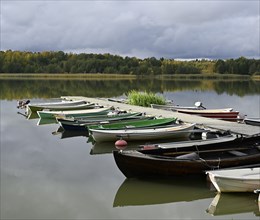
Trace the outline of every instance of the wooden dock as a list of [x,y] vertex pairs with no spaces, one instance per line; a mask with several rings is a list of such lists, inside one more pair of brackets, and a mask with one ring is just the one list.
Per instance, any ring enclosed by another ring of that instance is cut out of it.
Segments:
[[148,115],[160,116],[165,117],[176,117],[184,122],[195,123],[199,125],[214,129],[225,131],[229,130],[231,133],[247,136],[260,135],[260,127],[256,126],[248,125],[243,123],[233,122],[226,121],[192,115],[181,113],[170,111],[145,107],[137,106],[121,103],[110,101],[106,99],[102,98],[93,98],[78,96],[62,96],[61,99],[72,100],[87,100],[85,101],[96,103],[100,105],[107,106],[112,106],[124,110],[131,110],[137,112],[144,112]]

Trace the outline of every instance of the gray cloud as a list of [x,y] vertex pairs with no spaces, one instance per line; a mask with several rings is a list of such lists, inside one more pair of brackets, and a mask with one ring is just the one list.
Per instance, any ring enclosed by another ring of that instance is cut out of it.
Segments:
[[32,51],[55,50],[62,50],[67,52],[106,53],[142,57],[193,58],[203,57],[214,58],[234,58],[242,56],[259,58],[259,1],[243,1],[2,1],[1,6],[2,17],[1,26],[1,50],[27,50]]

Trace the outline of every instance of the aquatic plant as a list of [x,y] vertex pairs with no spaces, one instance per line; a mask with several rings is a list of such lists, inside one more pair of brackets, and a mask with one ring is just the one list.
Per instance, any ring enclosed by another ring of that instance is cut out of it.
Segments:
[[157,95],[151,92],[139,92],[135,90],[131,90],[127,95],[128,103],[132,105],[144,106],[145,107],[150,107],[151,104],[158,104],[162,105],[166,104],[166,101],[164,97]]

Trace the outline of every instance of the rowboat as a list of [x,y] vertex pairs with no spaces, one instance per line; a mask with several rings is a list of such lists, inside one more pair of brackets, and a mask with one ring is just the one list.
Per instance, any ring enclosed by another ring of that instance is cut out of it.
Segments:
[[37,111],[37,113],[41,119],[56,119],[57,116],[69,117],[82,116],[88,116],[101,115],[108,114],[106,113],[110,112],[110,108],[96,108],[94,109],[77,110],[71,111],[49,111],[45,110],[41,111]]
[[109,98],[106,100],[119,103],[127,103],[127,99],[123,98]]
[[219,131],[214,131],[199,129],[194,129],[193,133],[197,135],[194,140],[193,138],[190,137],[189,140],[184,141],[160,143],[150,144],[141,145],[139,146],[139,150],[146,150],[147,153],[152,153],[158,151],[163,151],[164,153],[171,152],[172,147],[173,148],[177,149],[181,149],[185,148],[185,150],[193,151],[197,150],[214,149],[225,146],[226,147],[231,147],[240,142],[243,141],[243,138],[239,138],[235,135],[232,134],[228,131],[221,132]]
[[177,118],[156,118],[152,119],[148,118],[149,119],[144,118],[144,119],[135,120],[135,121],[132,120],[122,121],[110,124],[106,124],[94,125],[88,126],[89,129],[96,130],[110,130],[129,129],[149,127],[153,127],[158,126],[168,125],[172,124],[176,122]]
[[260,188],[260,166],[255,168],[231,169],[227,169],[211,171],[207,171],[206,173],[209,177],[210,180],[218,192],[252,192],[257,189]]
[[223,146],[223,148],[210,149],[211,144],[207,145],[208,149],[204,145],[204,150],[197,150],[195,146],[188,148],[189,147],[181,148],[173,148],[166,152],[159,150],[155,151],[139,150],[133,150],[113,151],[115,161],[118,167],[127,178],[136,177],[147,177],[151,176],[162,177],[168,177],[182,175],[205,175],[205,171],[234,167],[259,167],[260,157],[260,150],[259,146],[260,142],[260,136],[256,136],[254,140],[245,138],[238,142],[233,146],[229,148]]
[[47,105],[43,106],[39,105],[27,105],[29,111],[33,112],[40,111],[44,110],[45,109],[53,111],[57,111],[74,110],[87,109],[91,109],[96,107],[96,104],[94,103],[82,103],[84,104],[72,105]]
[[[156,154],[163,155],[172,154],[173,151],[176,151],[176,154],[182,154],[186,152],[190,153],[199,151],[197,152],[208,150],[214,150],[225,149],[240,148],[244,146],[249,146],[254,145],[260,142],[260,136],[253,136],[249,137],[239,136],[232,134],[228,131],[221,132],[219,131],[207,131],[199,130],[197,134],[201,132],[201,138],[191,139],[192,136],[189,137],[189,140],[184,141],[172,142],[161,143],[149,144],[140,145],[138,149],[141,153],[156,155]],[[211,134],[209,135],[204,135],[204,133]],[[198,129],[194,129],[195,133]],[[206,138],[203,136],[209,136]]]
[[137,128],[129,128],[113,130],[109,130],[93,129],[89,128],[89,133],[90,137],[92,137],[94,141],[98,142],[107,141],[115,141],[119,139],[120,137],[127,141],[148,140],[155,140],[162,139],[177,138],[188,137],[192,132],[194,128],[195,124],[185,123],[181,124],[176,124],[157,127]]
[[256,195],[252,193],[217,193],[213,199],[209,206],[206,210],[207,213],[214,216],[233,215],[235,214],[250,213],[254,214],[256,216],[260,216],[260,212],[258,206],[257,200],[256,199]]
[[258,126],[260,126],[260,118],[244,118],[243,122],[244,120],[244,123],[251,125]]
[[239,111],[233,111],[233,109],[231,108],[226,108],[222,109],[200,109],[196,110],[188,109],[176,109],[177,112],[200,116],[205,117],[219,119],[221,120],[236,121],[238,120]]
[[135,112],[131,113],[130,112],[128,113],[122,113],[114,115],[108,115],[108,114],[96,116],[89,116],[82,118],[76,119],[78,118],[58,118],[56,119],[60,125],[61,126],[65,129],[63,130],[85,130],[86,132],[87,126],[88,126],[96,124],[106,124],[114,122],[122,121],[127,120],[132,120],[136,119],[149,118],[147,117],[142,115],[142,113]]
[[223,120],[234,121],[238,120],[239,111],[233,111],[233,109],[231,108],[211,109],[207,109],[204,107],[203,107],[201,102],[197,102],[196,101],[195,106],[181,106],[169,104],[164,105],[152,104],[151,105],[152,108],[162,109],[167,110],[174,111],[182,113],[191,114],[200,116],[204,117],[220,119]]
[[[40,111],[44,109],[51,109],[53,110],[57,108],[63,108],[75,106],[87,104],[90,104],[85,102],[87,101],[80,100],[76,100],[78,101],[61,101],[57,102],[41,103],[29,103],[27,106],[27,110],[30,110],[32,112]],[[58,110],[62,110],[64,109],[60,109]]]
[[175,105],[170,103],[163,105],[157,104],[153,104],[149,105],[153,108],[158,109],[160,109],[172,111],[177,111],[179,109],[185,109],[196,110],[205,109],[207,108],[203,107],[201,102],[195,102],[194,106],[183,106]]

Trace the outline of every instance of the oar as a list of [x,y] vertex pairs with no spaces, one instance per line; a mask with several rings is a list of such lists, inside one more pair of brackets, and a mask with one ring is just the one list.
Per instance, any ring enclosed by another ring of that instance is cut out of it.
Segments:
[[206,150],[198,151],[200,150],[196,151],[197,150],[190,151],[174,152],[168,152],[167,154],[167,152],[162,155],[173,155],[186,154],[194,152],[202,153],[215,152],[224,151],[239,150],[245,150],[250,148],[246,147],[242,147],[240,148],[224,148],[218,149]]

